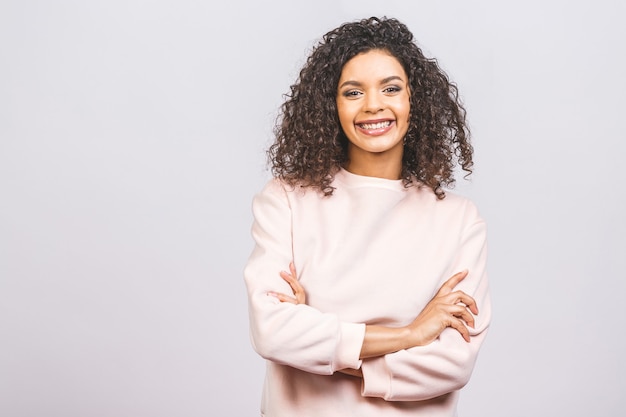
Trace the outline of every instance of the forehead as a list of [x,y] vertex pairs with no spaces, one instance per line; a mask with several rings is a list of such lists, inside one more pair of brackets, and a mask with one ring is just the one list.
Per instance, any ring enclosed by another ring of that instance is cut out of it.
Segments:
[[369,80],[378,80],[394,76],[398,76],[406,81],[406,74],[403,67],[395,57],[386,51],[382,50],[370,50],[370,51],[359,54],[347,61],[341,71],[340,81],[345,81],[350,79]]

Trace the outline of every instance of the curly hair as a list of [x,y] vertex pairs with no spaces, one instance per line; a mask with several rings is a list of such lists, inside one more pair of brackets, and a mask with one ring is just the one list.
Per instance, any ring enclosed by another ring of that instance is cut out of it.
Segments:
[[442,187],[454,186],[454,170],[458,163],[468,177],[472,172],[473,163],[469,129],[466,122],[466,112],[460,100],[457,87],[439,66],[436,59],[425,58],[408,27],[394,18],[370,18],[344,24],[326,34],[313,49],[281,107],[274,131],[276,139],[267,152],[273,175],[293,186],[312,187],[329,196],[335,191],[331,184],[337,171],[347,160],[348,140],[339,123],[336,99],[338,84],[344,65],[355,56],[373,50],[383,50],[395,57],[401,64],[409,79],[410,101],[410,119],[403,149],[402,178],[406,187],[419,183],[431,188],[439,199],[446,197]]

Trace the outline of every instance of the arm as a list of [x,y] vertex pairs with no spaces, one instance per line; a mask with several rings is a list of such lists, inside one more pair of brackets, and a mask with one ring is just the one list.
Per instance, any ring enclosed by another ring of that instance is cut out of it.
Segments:
[[[469,271],[463,271],[454,275],[442,285],[438,292],[425,307],[412,323],[406,326],[395,328],[377,325],[366,325],[365,335],[360,353],[360,359],[376,357],[417,346],[423,346],[431,343],[437,339],[443,330],[449,327],[456,329],[466,342],[470,342],[470,332],[466,326],[473,328],[475,320],[472,314],[477,315],[478,311],[475,300],[461,291],[452,291],[467,275]],[[286,302],[294,304],[306,304],[306,295],[304,289],[298,281],[294,264],[290,262],[289,266],[290,272],[281,271],[280,276],[289,284],[294,296],[282,293],[271,292],[270,294],[282,302]]]
[[366,325],[342,322],[336,315],[324,313],[305,304],[284,303],[271,294],[291,292],[289,286],[277,273],[293,259],[291,240],[291,212],[287,196],[279,181],[272,181],[253,201],[254,223],[252,229],[255,246],[244,271],[245,282],[248,291],[250,331],[253,347],[261,356],[274,362],[287,365],[313,373],[329,375],[340,369],[349,368],[357,369],[360,365],[359,353]]
[[478,314],[476,303],[473,298],[461,291],[452,291],[467,275],[469,271],[463,271],[454,275],[444,283],[437,293],[420,313],[413,322],[406,326],[397,328],[370,325],[366,326],[366,332],[360,356],[362,359],[376,357],[414,347],[428,345],[438,338],[441,333],[448,327],[457,330],[466,342],[470,342],[470,334],[467,326],[474,328],[474,317],[470,313]]
[[[426,345],[418,345],[380,356],[364,359],[361,367],[363,374],[362,394],[366,396],[379,397],[388,400],[403,400],[407,401],[424,400],[435,397],[460,389],[468,382],[481,344],[484,340],[491,316],[491,311],[486,269],[486,231],[484,222],[478,219],[465,230],[460,243],[458,255],[452,266],[454,268],[468,268],[468,275],[456,285],[456,290],[461,291],[469,296],[475,301],[477,310],[472,310],[472,306],[463,301],[474,314],[478,312],[473,321],[464,320],[467,324],[467,334],[452,326],[444,328],[436,339]],[[454,291],[443,297],[449,297]],[[432,300],[425,309],[430,307]]]
[[[490,317],[490,308],[485,267],[486,248],[484,223],[479,221],[469,227],[464,235],[454,266],[469,265],[473,269],[456,274],[442,285],[440,289],[413,322],[406,326],[397,328],[368,325],[360,352],[363,362],[361,370],[344,369],[340,371],[355,376],[363,376],[363,395],[381,397],[390,400],[423,400],[445,394],[458,389],[467,383],[481,343],[485,336]],[[282,271],[280,275],[290,287],[294,297],[283,293],[273,295],[281,301],[296,304],[307,302],[304,291],[297,279],[295,268],[290,263],[290,273]],[[482,308],[479,315],[478,304]]]

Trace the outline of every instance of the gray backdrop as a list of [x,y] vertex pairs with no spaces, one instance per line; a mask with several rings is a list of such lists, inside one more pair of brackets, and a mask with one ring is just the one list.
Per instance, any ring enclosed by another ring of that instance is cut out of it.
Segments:
[[64,417],[257,416],[264,363],[250,348],[242,270],[252,246],[250,200],[268,178],[264,155],[278,105],[314,42],[328,30],[345,21],[376,15],[396,16],[409,25],[427,54],[435,57],[458,84],[468,108],[476,150],[476,171],[471,183],[459,183],[457,190],[475,200],[489,224],[491,278],[495,317],[472,380],[461,395],[461,416],[621,416],[626,405],[623,377],[626,372],[622,298],[626,291],[624,154],[626,6],[620,1],[438,1],[254,1],[134,0],[84,1],[5,0],[0,5],[0,416],[55,416]]

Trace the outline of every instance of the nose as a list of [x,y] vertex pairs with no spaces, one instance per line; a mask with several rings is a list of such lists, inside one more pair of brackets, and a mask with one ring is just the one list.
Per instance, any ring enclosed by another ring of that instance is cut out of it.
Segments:
[[379,94],[373,93],[368,93],[365,96],[363,111],[370,113],[376,113],[383,110],[384,105],[384,101]]

